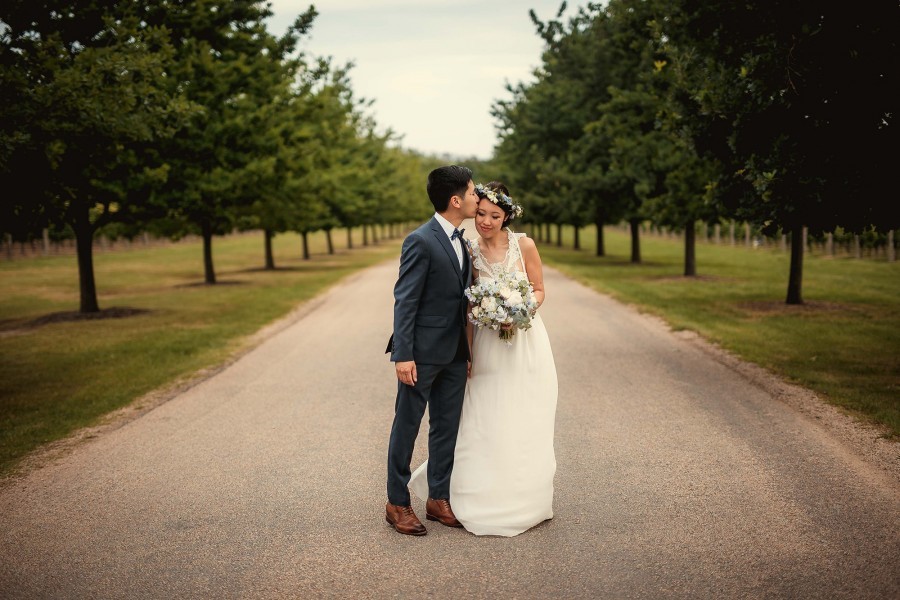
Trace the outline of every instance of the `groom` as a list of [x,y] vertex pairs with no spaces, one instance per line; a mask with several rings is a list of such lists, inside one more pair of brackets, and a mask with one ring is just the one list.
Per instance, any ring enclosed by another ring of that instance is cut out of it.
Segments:
[[409,235],[402,245],[399,276],[394,288],[394,330],[388,346],[399,382],[388,453],[386,521],[400,534],[425,535],[427,531],[412,510],[408,488],[414,444],[425,409],[429,406],[428,467],[429,498],[426,503],[426,517],[452,527],[461,527],[449,504],[450,479],[467,375],[468,345],[465,327],[467,302],[463,291],[470,285],[472,269],[459,226],[464,219],[474,217],[479,202],[469,168],[454,165],[437,168],[428,175],[427,193],[436,211],[434,217]]

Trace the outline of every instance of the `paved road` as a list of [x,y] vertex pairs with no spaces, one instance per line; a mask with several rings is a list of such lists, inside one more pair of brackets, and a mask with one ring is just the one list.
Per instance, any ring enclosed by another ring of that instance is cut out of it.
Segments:
[[[395,263],[370,268],[335,290],[303,319],[273,337],[222,372],[140,418],[84,444],[64,458],[0,489],[0,598],[302,598],[321,597],[662,598],[900,598],[900,483],[874,468],[822,428],[658,324],[551,271],[547,272],[548,301],[543,310],[560,374],[555,519],[513,539],[480,538],[432,524],[425,538],[400,537],[383,523],[385,452],[393,406],[394,374],[382,352],[389,332]],[[416,460],[423,458],[421,438]]]

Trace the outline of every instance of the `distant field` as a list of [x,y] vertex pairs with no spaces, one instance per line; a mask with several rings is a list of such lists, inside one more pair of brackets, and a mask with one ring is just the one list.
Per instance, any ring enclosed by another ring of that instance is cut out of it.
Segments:
[[[707,244],[697,244],[697,278],[682,278],[683,250],[681,241],[645,235],[642,241],[643,265],[630,264],[630,237],[617,228],[606,229],[607,257],[595,257],[594,229],[583,230],[581,252],[545,243],[539,247],[544,261],[593,287],[665,319],[674,329],[691,329],[731,351],[815,391],[831,403],[889,427],[895,438],[900,436],[900,262],[809,256],[805,262],[803,294],[806,305],[797,307],[784,305],[789,264],[789,254],[775,250]],[[564,230],[563,243],[571,248],[572,230]]]
[[78,276],[74,257],[66,256],[0,261],[0,357],[0,474],[12,468],[18,459],[41,444],[63,437],[77,428],[97,422],[100,417],[154,389],[222,361],[239,349],[248,336],[349,274],[399,253],[399,241],[382,241],[379,245],[360,248],[361,232],[354,231],[355,250],[346,250],[346,231],[334,231],[337,254],[328,256],[324,234],[310,236],[311,260],[301,260],[302,245],[299,236],[287,233],[274,239],[276,271],[263,271],[263,234],[247,234],[214,240],[214,255],[219,285],[203,286],[202,253],[199,241],[142,250],[136,243],[131,250],[96,254],[95,267],[101,309],[120,307],[147,311],[124,318],[64,322],[46,315],[78,309]]

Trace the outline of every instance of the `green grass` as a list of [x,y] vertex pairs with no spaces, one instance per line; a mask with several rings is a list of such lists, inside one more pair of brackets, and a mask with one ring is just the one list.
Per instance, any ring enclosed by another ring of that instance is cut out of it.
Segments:
[[900,264],[883,261],[809,256],[804,261],[803,306],[784,305],[790,256],[784,251],[697,243],[697,278],[683,278],[683,243],[678,240],[644,235],[641,248],[644,264],[630,264],[630,238],[622,229],[606,229],[606,257],[595,257],[595,229],[582,230],[582,251],[571,250],[572,229],[564,230],[563,242],[568,248],[556,248],[555,243],[539,245],[544,261],[596,289],[665,319],[675,330],[690,329],[734,353],[819,393],[827,401],[889,428],[894,439],[900,436]]
[[[97,423],[102,416],[159,387],[226,360],[245,344],[248,336],[352,272],[398,254],[399,242],[383,242],[377,246],[346,250],[346,231],[335,232],[336,255],[326,255],[324,234],[310,236],[312,259],[302,261],[300,237],[289,233],[274,239],[276,271],[263,271],[263,242],[261,233],[214,239],[214,259],[220,285],[203,286],[202,253],[200,242],[187,242],[166,247],[95,254],[95,268],[101,309],[124,307],[145,309],[149,312],[125,318],[50,323],[31,328],[28,323],[49,313],[78,310],[78,282],[75,256],[0,261],[0,281],[5,292],[0,298],[0,436],[0,474],[12,470],[19,459],[42,444],[61,438],[80,427]],[[356,244],[362,237],[355,231]]]

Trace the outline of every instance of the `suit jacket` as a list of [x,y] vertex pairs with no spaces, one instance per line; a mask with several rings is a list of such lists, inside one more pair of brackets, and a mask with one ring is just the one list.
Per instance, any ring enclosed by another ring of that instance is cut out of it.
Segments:
[[471,283],[471,262],[464,244],[462,269],[448,237],[438,221],[433,218],[407,236],[402,246],[399,276],[394,288],[394,328],[387,349],[393,362],[414,360],[421,364],[446,364],[452,362],[459,348],[460,340],[468,353],[465,331],[468,302],[463,292]]

